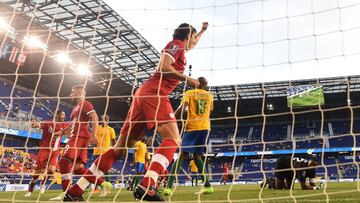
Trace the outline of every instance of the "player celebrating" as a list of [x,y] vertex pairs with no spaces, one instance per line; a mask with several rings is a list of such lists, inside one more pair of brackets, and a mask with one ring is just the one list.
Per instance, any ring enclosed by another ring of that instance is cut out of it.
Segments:
[[[279,157],[277,161],[275,170],[281,170],[275,172],[275,189],[291,189],[294,175],[294,169],[296,173],[296,177],[299,181],[302,189],[305,190],[311,190],[320,189],[317,187],[315,187],[314,179],[316,174],[316,170],[314,167],[318,165],[318,164],[314,157],[309,160],[301,158],[289,156],[288,154],[283,156]],[[310,184],[306,186],[306,178],[310,178]],[[283,170],[288,169],[290,170]]]
[[146,160],[148,156],[147,148],[145,143],[144,142],[146,141],[144,136],[136,142],[134,146],[134,157],[135,167],[136,173],[134,177],[131,186],[132,184],[132,189],[136,189],[135,188],[138,184],[140,180],[140,176],[144,173],[145,169],[145,163],[149,161],[150,160]]
[[[96,136],[97,144],[93,152],[94,160],[107,151],[110,147],[114,145],[116,141],[116,137],[114,128],[113,128],[108,125],[109,121],[109,116],[104,114],[101,118],[101,124],[97,127],[96,132]],[[107,192],[107,190],[102,190],[102,192],[100,196],[106,196]],[[110,178],[106,175],[105,180],[110,183]],[[99,186],[94,186],[97,187]]]
[[206,152],[206,148],[207,140],[210,128],[210,114],[213,109],[213,97],[211,93],[207,89],[207,80],[203,77],[198,78],[200,84],[198,88],[193,90],[186,91],[183,97],[182,103],[176,111],[176,115],[179,116],[188,108],[188,112],[187,119],[185,125],[185,132],[182,139],[181,153],[177,163],[174,163],[172,168],[171,175],[169,179],[167,187],[164,191],[164,195],[170,195],[172,192],[173,185],[175,178],[174,174],[177,174],[185,159],[191,153],[198,169],[201,172],[205,187],[198,193],[209,194],[214,193],[214,190],[210,183],[208,178],[205,174],[206,172],[204,162],[202,158],[203,153]]
[[[91,103],[85,99],[86,92],[83,85],[77,85],[73,86],[71,91],[70,96],[72,100],[76,105],[73,109],[70,117],[72,124],[72,130],[69,141],[65,148],[64,153],[59,163],[60,165],[60,171],[62,175],[62,190],[65,192],[68,188],[70,184],[73,173],[77,175],[82,175],[86,170],[83,165],[87,162],[87,151],[89,143],[96,145],[96,137],[95,133],[98,125],[98,117]],[[63,194],[58,195],[60,196],[50,199],[53,200],[60,200],[63,198]],[[91,133],[89,130],[89,122],[91,122]]]
[[162,138],[162,143],[156,150],[143,180],[134,191],[135,198],[151,201],[163,201],[161,197],[154,189],[155,185],[160,174],[171,162],[181,140],[173,110],[169,99],[169,95],[176,87],[180,81],[185,81],[189,85],[197,87],[199,83],[198,80],[189,77],[183,74],[186,64],[185,51],[190,50],[195,47],[202,35],[208,27],[208,23],[203,23],[202,30],[197,34],[195,29],[187,23],[182,23],[174,32],[172,41],[167,44],[161,55],[157,70],[148,81],[141,85],[135,94],[125,122],[120,134],[120,138],[114,148],[109,150],[103,154],[102,159],[97,159],[81,179],[68,191],[66,201],[74,201],[78,200],[87,186],[98,178],[102,177],[104,172],[108,171],[116,160],[125,156],[127,152],[126,148],[131,146],[132,141],[143,135],[146,128],[150,129],[155,128]]
[[69,134],[70,130],[70,126],[64,123],[65,117],[65,113],[61,110],[57,110],[55,114],[55,121],[37,122],[34,120],[32,120],[31,125],[32,128],[38,128],[42,129],[42,136],[40,144],[40,148],[36,162],[35,174],[32,177],[32,179],[29,185],[28,192],[24,195],[27,197],[31,196],[35,185],[39,177],[39,175],[45,172],[47,173],[42,180],[41,185],[40,193],[44,193],[45,189],[45,184],[49,177],[55,172],[59,155],[60,149],[60,142],[62,135]]

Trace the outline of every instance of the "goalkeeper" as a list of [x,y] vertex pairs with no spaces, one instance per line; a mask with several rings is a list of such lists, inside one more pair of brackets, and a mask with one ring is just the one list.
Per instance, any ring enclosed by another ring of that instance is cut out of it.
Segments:
[[[315,158],[311,157],[309,160],[288,155],[278,157],[276,164],[275,181],[275,189],[290,189],[293,187],[294,171],[297,178],[301,185],[301,189],[306,190],[315,190],[320,188],[315,186],[316,167],[318,164]],[[306,179],[309,178],[309,185],[306,184]]]

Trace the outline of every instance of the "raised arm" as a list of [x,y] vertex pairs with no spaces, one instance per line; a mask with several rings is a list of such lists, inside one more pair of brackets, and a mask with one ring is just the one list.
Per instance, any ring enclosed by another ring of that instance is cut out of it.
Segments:
[[197,44],[200,40],[204,32],[207,30],[208,26],[208,22],[204,22],[202,23],[202,27],[201,29],[197,34],[195,37],[195,44],[194,46],[198,45]]

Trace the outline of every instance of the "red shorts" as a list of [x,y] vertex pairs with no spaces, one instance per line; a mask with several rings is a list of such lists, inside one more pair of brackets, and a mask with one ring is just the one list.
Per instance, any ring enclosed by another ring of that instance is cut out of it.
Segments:
[[56,166],[57,166],[58,159],[60,151],[59,149],[55,151],[53,151],[46,149],[40,149],[38,153],[38,155],[36,163],[37,167],[35,168],[38,170],[46,169],[46,167],[51,165]]
[[126,136],[129,135],[134,135],[139,136],[143,134],[146,128],[151,129],[157,125],[163,123],[172,122],[176,121],[173,108],[172,107],[168,96],[159,96],[155,95],[147,96],[142,96],[135,93],[134,99],[130,108],[128,112],[127,117],[121,131],[121,134]]
[[87,160],[87,153],[88,147],[90,140],[89,138],[79,137],[76,139],[75,135],[74,137],[71,137],[68,143],[65,147],[63,157],[71,160],[75,163],[86,164]]

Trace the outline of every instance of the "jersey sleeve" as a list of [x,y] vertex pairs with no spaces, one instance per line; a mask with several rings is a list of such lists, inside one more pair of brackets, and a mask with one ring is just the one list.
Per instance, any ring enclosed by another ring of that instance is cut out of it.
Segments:
[[134,146],[134,150],[138,150],[139,148],[139,143],[137,141]]
[[190,94],[191,94],[190,90],[189,90],[185,92],[182,99],[182,104],[187,103],[189,104],[190,102]]
[[60,130],[64,129],[64,125],[60,123],[56,123],[55,126],[54,131],[55,133],[60,131]]
[[93,112],[95,111],[92,104],[89,102],[85,100],[82,107],[82,113],[86,114],[87,115],[88,115]]
[[110,132],[110,137],[112,140],[117,138],[116,137],[116,136],[114,128],[109,128],[111,129]]
[[214,106],[213,103],[213,97],[214,96],[210,95],[210,111],[213,111]]
[[163,54],[170,56],[173,60],[174,63],[180,56],[184,55],[185,54],[183,46],[180,41],[175,40],[168,43],[168,44],[163,51]]
[[40,127],[38,128],[43,129],[47,129],[49,127],[49,123],[47,122],[40,122]]

